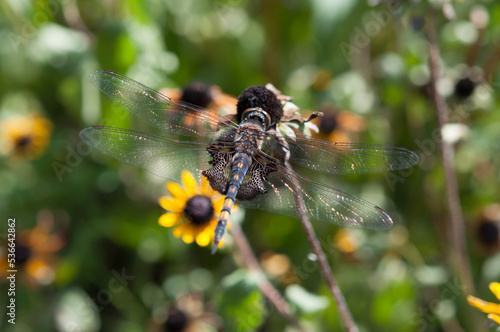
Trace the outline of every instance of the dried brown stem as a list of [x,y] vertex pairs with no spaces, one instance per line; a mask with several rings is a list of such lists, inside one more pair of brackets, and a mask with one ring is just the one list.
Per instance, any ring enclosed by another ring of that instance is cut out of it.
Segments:
[[292,325],[300,331],[305,331],[304,329],[292,314],[289,304],[286,301],[277,290],[269,281],[265,275],[258,261],[245,236],[241,229],[237,223],[232,223],[230,230],[231,233],[248,269],[252,272],[262,275],[259,279],[258,287],[264,295],[273,305],[280,314]]
[[[293,176],[291,176],[293,188],[292,188],[296,195],[294,195],[298,215],[306,234],[307,238],[314,253],[317,257],[318,264],[321,273],[330,291],[333,296],[340,314],[341,319],[345,326],[347,331],[352,332],[358,332],[359,330],[353,319],[344,297],[335,279],[325,254],[321,247],[312,225],[306,213],[305,205],[298,184]],[[289,174],[293,174],[293,170],[287,162],[287,170]]]
[[[459,277],[463,292],[467,294],[474,294],[475,290],[466,246],[464,221],[461,208],[457,178],[454,166],[453,153],[453,145],[442,138],[440,143],[445,177],[445,184],[448,209],[447,227],[450,245],[449,254],[452,261],[452,265]],[[431,76],[430,86],[434,105],[437,114],[438,126],[440,130],[449,122],[449,109],[444,98],[439,92],[437,88],[437,83],[440,77],[440,52],[435,29],[434,14],[430,13],[428,22],[429,24],[427,35],[429,51],[429,64]],[[478,321],[476,312],[471,314],[472,319],[471,323],[476,331],[482,330],[482,324]]]
[[[456,174],[454,166],[453,153],[453,145],[442,138],[440,143],[444,169],[446,193],[449,217],[447,219],[449,223],[447,228],[449,231],[449,239],[452,249],[450,253],[465,292],[468,293],[475,293],[475,289],[471,273],[470,265],[466,248],[465,235],[465,227],[462,213]],[[429,28],[427,32],[428,45],[429,49],[429,63],[431,78],[430,86],[434,105],[437,113],[438,126],[440,130],[449,122],[449,109],[444,98],[439,92],[437,88],[437,83],[440,77],[440,53],[435,30],[434,17],[431,12],[429,19]]]
[[[462,287],[462,291],[466,294],[475,294],[475,288],[466,246],[465,227],[461,206],[457,178],[454,166],[453,153],[454,153],[452,144],[441,138],[441,149],[445,178],[445,183],[448,211],[449,214],[446,227],[450,245],[449,254],[453,268],[458,275]],[[440,52],[437,38],[434,13],[429,14],[427,37],[429,52],[429,63],[431,78],[430,86],[433,101],[437,115],[438,125],[441,132],[443,127],[449,122],[450,111],[444,98],[439,92],[437,88],[437,83],[440,77]],[[480,321],[477,313],[470,309],[470,328],[476,331],[480,331],[484,330],[484,326]]]
[[82,18],[77,4],[75,0],[70,0],[72,1],[67,1],[64,5],[63,10],[63,14],[67,24],[72,29],[85,33],[91,42],[95,42],[95,38],[93,34],[89,29]]
[[497,86],[495,82],[494,83],[495,75],[500,65],[500,44],[499,42],[490,53],[485,61],[484,65],[483,66],[483,71],[487,82],[496,86]]

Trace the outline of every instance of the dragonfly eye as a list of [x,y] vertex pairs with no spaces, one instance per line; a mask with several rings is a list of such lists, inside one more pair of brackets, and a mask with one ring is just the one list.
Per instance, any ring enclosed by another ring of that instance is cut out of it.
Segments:
[[245,121],[250,121],[255,122],[261,124],[264,128],[262,129],[266,129],[270,126],[271,119],[268,113],[263,110],[259,108],[250,108],[246,110],[245,110],[242,115],[242,120]]

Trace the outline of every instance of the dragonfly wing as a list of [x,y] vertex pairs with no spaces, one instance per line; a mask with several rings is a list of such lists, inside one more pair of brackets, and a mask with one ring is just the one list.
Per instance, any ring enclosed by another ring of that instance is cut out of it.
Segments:
[[[419,160],[418,155],[411,151],[404,148],[384,145],[367,144],[336,142],[325,140],[306,137],[298,133],[296,139],[288,138],[285,139],[290,151],[290,155],[289,162],[293,165],[297,165],[322,172],[338,175],[357,174],[369,174],[409,168],[417,164]],[[266,141],[263,151],[271,155],[279,154],[282,149],[283,140],[276,137],[269,137]]]
[[[259,195],[251,201],[238,201],[237,204],[244,207],[262,209],[281,214],[297,217],[295,195],[300,194],[304,200],[305,210],[310,219],[324,221],[344,227],[361,228],[379,230],[391,229],[393,222],[389,215],[383,210],[377,206],[358,197],[348,194],[337,189],[301,176],[295,173],[288,175],[286,170],[279,167],[278,171],[270,173],[266,185],[267,193]],[[294,190],[294,183],[298,183],[299,191]]]
[[178,181],[183,170],[189,170],[194,174],[198,174],[202,171],[211,167],[209,163],[210,157],[206,150],[206,144],[188,141],[182,141],[154,135],[147,133],[117,128],[96,126],[87,128],[80,132],[80,137],[84,142],[93,147],[116,159],[144,169],[159,176],[174,181]]
[[234,123],[225,118],[218,116],[215,112],[187,103],[181,101],[173,100],[150,88],[129,78],[110,71],[99,70],[90,73],[90,79],[96,86],[100,90],[116,103],[129,112],[135,115],[145,122],[152,126],[180,135],[195,136],[193,137],[207,136],[221,129],[237,127]]

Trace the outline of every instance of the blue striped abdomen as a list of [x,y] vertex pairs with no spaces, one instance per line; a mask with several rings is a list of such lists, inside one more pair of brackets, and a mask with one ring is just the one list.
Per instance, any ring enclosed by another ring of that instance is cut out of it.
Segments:
[[245,176],[252,162],[252,158],[248,155],[244,153],[240,154],[239,153],[235,155],[231,170],[231,175],[224,202],[215,231],[215,232],[212,250],[213,255],[216,251],[220,241],[224,235],[227,225],[238,191]]

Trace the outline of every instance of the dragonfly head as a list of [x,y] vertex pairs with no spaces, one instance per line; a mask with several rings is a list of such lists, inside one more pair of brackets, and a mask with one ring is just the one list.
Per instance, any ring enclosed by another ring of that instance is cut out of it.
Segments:
[[242,123],[246,123],[250,122],[258,124],[264,128],[261,129],[266,130],[267,130],[271,124],[271,118],[269,114],[260,108],[256,107],[255,108],[251,108],[247,109],[243,112],[241,121]]
[[283,108],[281,102],[273,92],[262,86],[252,86],[243,91],[238,98],[237,109],[237,121],[243,121],[243,115],[250,109],[254,109],[258,108],[262,112],[266,113],[270,120],[266,128],[266,129],[273,126],[280,121],[283,115]]

